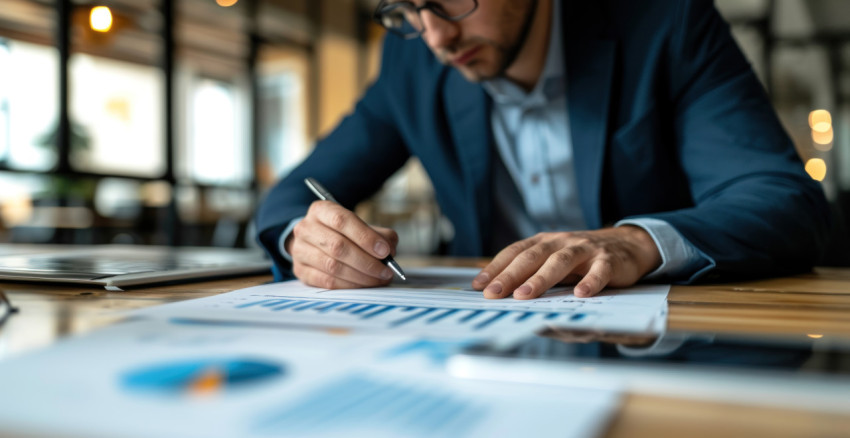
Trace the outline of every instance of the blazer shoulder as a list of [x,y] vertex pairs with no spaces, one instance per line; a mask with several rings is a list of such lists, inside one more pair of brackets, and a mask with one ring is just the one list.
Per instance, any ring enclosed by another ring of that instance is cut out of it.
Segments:
[[686,11],[705,12],[715,9],[713,0],[642,0],[638,2],[624,2],[620,0],[605,0],[599,4],[606,12],[608,16],[616,19],[634,21],[646,20],[653,21],[668,21],[680,18],[688,12]]
[[[601,12],[600,16],[604,17],[602,23],[596,23],[592,18],[594,12],[589,14],[591,24],[582,23],[584,18],[567,16],[566,19],[571,21],[579,28],[591,26],[600,28],[599,32],[625,40],[633,39],[644,40],[672,39],[681,38],[683,33],[689,33],[709,22],[718,18],[719,14],[712,0],[643,0],[636,2],[627,2],[616,0],[604,0],[597,3],[588,2],[583,6],[570,6],[566,9],[578,12],[586,8],[590,10],[596,9]],[[585,29],[590,32],[596,32],[596,29]]]
[[405,39],[394,34],[388,32],[384,40],[380,77],[394,82],[400,80],[415,80],[425,75],[438,73],[446,67],[440,63],[421,38],[411,39]]

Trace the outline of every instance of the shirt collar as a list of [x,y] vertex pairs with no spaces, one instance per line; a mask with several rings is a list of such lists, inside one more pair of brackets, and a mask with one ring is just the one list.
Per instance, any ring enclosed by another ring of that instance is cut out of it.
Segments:
[[505,78],[501,77],[483,82],[483,87],[497,104],[528,106],[536,106],[543,105],[565,95],[566,87],[566,72],[563,55],[562,44],[562,19],[560,11],[561,5],[561,0],[551,0],[553,4],[552,22],[546,60],[539,80],[531,92],[525,92],[522,88]]

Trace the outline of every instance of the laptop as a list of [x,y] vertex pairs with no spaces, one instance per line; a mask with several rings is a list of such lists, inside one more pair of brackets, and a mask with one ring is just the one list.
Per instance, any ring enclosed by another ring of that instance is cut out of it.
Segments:
[[119,245],[50,247],[41,248],[31,245],[8,245],[0,254],[0,280],[66,283],[101,285],[108,290],[119,291],[126,287],[147,285],[166,282],[198,280],[240,275],[269,273],[271,264],[259,249],[240,249],[205,247],[175,247]]

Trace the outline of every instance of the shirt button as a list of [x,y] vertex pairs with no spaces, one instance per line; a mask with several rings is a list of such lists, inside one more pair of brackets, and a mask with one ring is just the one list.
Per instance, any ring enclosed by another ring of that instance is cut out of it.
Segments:
[[537,185],[540,181],[540,175],[536,173],[531,176],[531,182],[533,185]]

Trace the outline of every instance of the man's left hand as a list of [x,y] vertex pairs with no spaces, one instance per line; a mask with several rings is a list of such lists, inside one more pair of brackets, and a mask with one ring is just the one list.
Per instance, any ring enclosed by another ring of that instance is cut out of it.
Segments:
[[538,297],[555,285],[577,283],[573,293],[578,297],[590,297],[596,295],[606,286],[629,287],[661,265],[661,257],[659,251],[650,235],[640,227],[627,225],[593,231],[540,233],[532,237],[515,243],[502,250],[482,271],[471,284],[476,290],[483,290],[485,298],[503,298],[512,295],[517,299],[529,299]]

